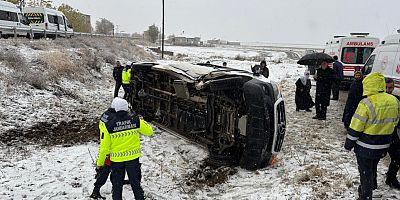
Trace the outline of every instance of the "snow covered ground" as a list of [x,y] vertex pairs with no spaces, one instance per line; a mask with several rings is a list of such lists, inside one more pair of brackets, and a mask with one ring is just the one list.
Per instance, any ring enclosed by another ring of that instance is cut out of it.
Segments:
[[[288,122],[286,136],[282,149],[278,156],[276,165],[255,171],[249,171],[238,168],[236,173],[228,177],[226,182],[214,186],[194,187],[186,184],[188,176],[201,165],[203,160],[207,157],[207,151],[196,145],[176,137],[155,127],[155,134],[151,138],[143,137],[142,144],[142,183],[146,196],[150,199],[280,199],[356,199],[359,180],[356,161],[354,153],[345,151],[343,146],[346,135],[345,130],[341,122],[341,115],[345,102],[346,95],[343,91],[339,101],[331,101],[331,105],[328,109],[327,121],[320,121],[311,119],[315,112],[296,112],[294,101],[295,81],[304,72],[305,68],[297,65],[296,61],[283,56],[284,52],[272,52],[268,64],[271,79],[279,83],[285,96],[286,109]],[[95,171],[89,152],[96,158],[98,145],[94,141],[85,144],[72,146],[60,146],[44,148],[40,146],[30,145],[21,147],[3,146],[0,150],[0,199],[88,199],[93,187]],[[239,54],[245,57],[265,56],[256,51],[230,48],[167,47],[167,49],[187,55],[183,59],[192,62],[203,62],[209,60],[215,64],[220,64],[224,61],[228,62],[228,66],[249,70],[251,66],[259,62],[233,59]],[[379,195],[376,199],[400,199],[400,192],[391,189],[384,184],[384,174],[387,169],[387,158],[378,165],[378,189],[374,192]],[[11,96],[7,102],[2,102],[1,114],[9,116],[14,112],[12,118],[16,121],[25,108],[16,111],[4,109],[20,98],[11,94],[1,94]],[[92,91],[81,90],[88,94],[88,101],[92,98],[105,98],[105,102],[112,93],[112,83],[108,82],[108,90],[96,90],[95,84]],[[102,195],[111,200],[111,183],[108,181],[101,191]],[[124,186],[124,199],[133,199],[131,187]],[[33,110],[29,116],[36,118],[35,107],[28,104],[25,109]],[[273,62],[276,56],[282,57],[282,62],[277,64]],[[109,105],[98,105],[97,112]],[[54,106],[48,105],[50,111]],[[32,93],[40,92],[32,89]],[[35,94],[31,98],[38,98]]]

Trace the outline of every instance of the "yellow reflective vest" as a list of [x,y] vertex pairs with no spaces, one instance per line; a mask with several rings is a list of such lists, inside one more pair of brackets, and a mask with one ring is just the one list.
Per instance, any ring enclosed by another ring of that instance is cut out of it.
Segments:
[[392,138],[391,136],[399,120],[400,108],[399,102],[396,97],[385,92],[386,85],[384,80],[384,76],[380,73],[376,72],[367,76],[363,81],[363,95],[368,97],[361,100],[352,118],[347,137],[345,146],[346,150],[355,147],[355,152],[365,157],[374,158],[382,157],[386,152],[390,145]]
[[115,113],[110,121],[103,123],[105,122],[99,124],[100,132],[100,142],[99,155],[97,161],[97,166],[104,166],[104,162],[107,154],[110,154],[110,160],[113,162],[121,162],[133,160],[138,158],[141,156],[140,145],[140,134],[151,136],[153,133],[152,127],[148,123],[143,120],[138,118],[137,116],[135,117],[130,116],[127,111],[120,111]]
[[128,69],[124,69],[122,72],[122,84],[130,84],[131,78],[131,70],[129,67]]

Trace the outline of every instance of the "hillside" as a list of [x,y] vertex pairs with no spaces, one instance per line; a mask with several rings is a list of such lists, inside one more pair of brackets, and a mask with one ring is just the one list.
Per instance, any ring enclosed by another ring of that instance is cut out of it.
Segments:
[[112,69],[117,59],[127,62],[154,61],[156,57],[143,47],[143,42],[136,42],[126,39],[100,38],[88,38],[78,37],[71,39],[43,40],[0,40],[0,93],[1,97],[0,102],[0,134],[4,135],[0,139],[3,143],[22,143],[26,138],[28,142],[42,141],[47,144],[61,144],[79,142],[84,142],[91,139],[93,135],[97,136],[97,118],[111,102],[113,93],[114,82],[112,78]]

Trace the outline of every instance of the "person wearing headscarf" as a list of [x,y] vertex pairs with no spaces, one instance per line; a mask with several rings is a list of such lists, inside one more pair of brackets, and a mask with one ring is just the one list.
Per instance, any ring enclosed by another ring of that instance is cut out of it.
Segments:
[[355,80],[352,83],[349,89],[348,95],[346,103],[343,114],[342,121],[344,123],[344,127],[347,129],[349,128],[351,120],[356,110],[359,103],[363,98],[362,94],[363,92],[362,78],[362,74],[360,71],[356,71],[354,75]]
[[296,111],[303,110],[308,111],[306,112],[311,112],[310,108],[314,106],[314,102],[312,100],[310,93],[311,86],[311,82],[309,78],[310,74],[310,73],[307,69],[304,73],[304,76],[300,77],[296,82],[296,90],[295,99],[296,107]]

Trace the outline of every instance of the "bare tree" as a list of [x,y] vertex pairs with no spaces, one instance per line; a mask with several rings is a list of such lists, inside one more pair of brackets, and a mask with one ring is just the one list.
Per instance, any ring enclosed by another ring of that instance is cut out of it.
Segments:
[[92,29],[90,21],[90,16],[82,14],[77,10],[66,4],[62,4],[58,9],[59,11],[63,12],[68,19],[71,24],[72,25],[75,32],[80,32],[89,33],[93,30]]
[[96,20],[96,25],[95,30],[96,28],[96,33],[110,35],[112,35],[114,30],[114,24],[108,20],[103,18],[101,20],[97,21]]

